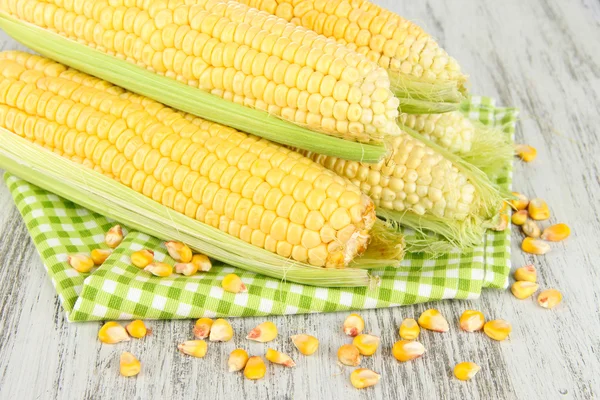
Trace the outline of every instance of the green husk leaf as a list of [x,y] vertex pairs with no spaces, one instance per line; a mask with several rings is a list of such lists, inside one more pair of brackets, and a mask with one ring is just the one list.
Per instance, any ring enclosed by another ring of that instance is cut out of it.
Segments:
[[[91,169],[84,167],[34,144],[3,128],[0,128],[0,168],[42,188],[98,213],[119,221],[132,228],[164,240],[178,240],[188,244],[193,249],[216,259],[246,270],[266,275],[274,278],[303,284],[327,287],[345,287],[372,286],[377,282],[361,266],[360,258],[352,266],[358,268],[332,269],[316,267],[291,260],[252,245],[212,227],[174,211]],[[394,265],[398,261],[392,260],[385,265]]]
[[111,56],[55,33],[15,18],[0,10],[0,27],[18,41],[43,55],[79,70],[103,79],[172,107],[227,126],[286,145],[340,158],[368,163],[376,163],[387,154],[385,146],[377,144],[367,144],[346,140],[310,130],[304,127],[288,122],[262,111],[243,106],[174,80],[157,74],[123,60]]
[[428,82],[421,79],[393,71],[387,71],[390,78],[392,90],[396,96],[400,99],[400,109],[402,113],[420,114],[442,113],[457,110],[464,99],[463,90],[456,81]]

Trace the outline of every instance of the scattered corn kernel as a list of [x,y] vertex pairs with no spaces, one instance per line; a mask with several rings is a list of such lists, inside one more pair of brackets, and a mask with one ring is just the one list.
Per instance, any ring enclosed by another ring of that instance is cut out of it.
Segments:
[[267,351],[266,356],[265,354],[266,359],[273,363],[283,365],[287,367],[292,367],[296,366],[295,362],[287,355],[283,353],[277,351],[273,349],[269,348]]
[[223,342],[231,340],[233,336],[233,330],[229,322],[224,319],[219,319],[215,320],[211,327],[209,337],[209,341],[223,341]]
[[549,244],[539,239],[535,239],[530,237],[528,237],[523,240],[522,245],[522,250],[530,254],[543,255],[547,253],[551,250]]
[[246,338],[255,341],[265,343],[274,340],[278,334],[278,330],[276,326],[273,322],[268,321],[263,323],[262,323],[250,331]]
[[497,224],[493,228],[493,230],[498,231],[503,231],[507,229],[509,221],[509,217],[507,213],[503,213],[498,215],[498,220]]
[[144,249],[135,252],[131,254],[130,258],[133,265],[139,268],[144,268],[153,262],[154,258],[154,252],[148,249]]
[[511,332],[512,328],[510,324],[506,321],[502,320],[493,320],[485,323],[484,327],[484,331],[487,336],[493,339],[498,341],[502,341],[506,339]]
[[421,314],[418,320],[419,325],[423,328],[434,331],[439,332],[447,332],[449,329],[449,325],[447,321],[439,311],[434,309],[428,309]]
[[469,332],[473,332],[481,330],[483,327],[485,322],[485,318],[483,313],[475,310],[465,310],[462,314],[459,320],[459,324],[462,330]]
[[248,291],[246,287],[239,276],[235,274],[227,274],[223,279],[221,285],[224,290],[228,292],[235,294]]
[[209,318],[201,318],[196,321],[193,331],[195,338],[199,339],[203,339],[208,338],[213,324],[213,320]]
[[399,334],[402,339],[411,340],[415,340],[419,336],[420,332],[420,328],[416,320],[412,318],[407,318],[402,321],[399,330]]
[[203,272],[207,272],[211,270],[212,266],[210,259],[205,255],[201,254],[195,254],[192,258],[192,263],[196,265],[198,270]]
[[176,263],[175,266],[175,272],[179,274],[181,274],[185,276],[191,276],[197,273],[198,269],[197,265],[191,262],[187,263]]
[[532,263],[528,265],[524,266],[517,269],[514,273],[514,279],[517,281],[523,281],[534,282],[534,284],[537,280],[537,273],[535,268]]
[[152,333],[151,332],[145,325],[143,321],[139,320],[134,320],[126,326],[126,329],[130,336],[136,338],[142,338],[148,334]]
[[260,356],[254,356],[249,358],[245,366],[244,371],[244,376],[248,379],[252,380],[256,380],[260,379],[264,377],[266,373],[266,366],[264,362]]
[[517,144],[515,147],[515,151],[516,155],[526,162],[530,162],[534,160],[537,156],[537,150],[533,147],[529,145],[523,144]]
[[228,360],[228,364],[229,372],[234,372],[241,371],[245,367],[249,357],[248,353],[244,349],[238,348],[231,352]]
[[360,334],[354,338],[353,343],[358,349],[361,355],[370,356],[374,354],[379,346],[380,342],[380,338],[376,336],[367,334]]
[[539,198],[534,198],[529,202],[528,209],[529,214],[532,219],[537,220],[546,220],[550,218],[550,212],[547,203],[543,200]]
[[105,242],[109,247],[114,249],[115,248],[122,242],[124,236],[123,235],[122,227],[120,225],[116,225],[111,228],[108,231],[105,236]]
[[84,254],[75,254],[68,256],[68,262],[71,267],[77,271],[81,273],[87,273],[91,271],[94,266],[94,262],[91,257]]
[[191,250],[188,246],[183,243],[175,241],[169,241],[164,243],[169,254],[175,261],[183,263],[187,263],[192,261],[193,255]]
[[514,296],[519,299],[525,299],[530,297],[538,290],[539,286],[537,283],[526,281],[516,281],[511,287],[511,291]]
[[476,364],[472,362],[463,362],[456,365],[454,369],[454,376],[460,380],[465,381],[469,380],[475,376],[479,372],[481,368]]
[[338,349],[337,353],[338,359],[342,364],[350,366],[359,366],[361,359],[359,349],[355,345],[351,344],[344,344]]
[[98,339],[102,342],[108,344],[114,344],[125,341],[129,341],[130,338],[125,328],[118,323],[113,321],[105,323],[100,329],[98,333]]
[[95,249],[91,251],[91,258],[94,264],[98,266],[103,264],[113,251],[109,249]]
[[343,330],[345,334],[354,337],[361,333],[364,329],[364,322],[363,318],[359,315],[355,313],[348,315],[343,324]]
[[513,208],[518,211],[525,210],[526,210],[529,203],[529,199],[523,194],[516,192],[512,192],[513,197],[514,196],[518,198],[516,199],[510,200],[510,202]]
[[514,225],[521,226],[528,220],[528,211],[526,210],[520,210],[512,214],[511,220]]
[[165,263],[159,262],[153,262],[144,268],[144,271],[150,272],[153,275],[159,277],[169,277],[173,272],[173,267],[170,265]]
[[134,376],[138,374],[141,370],[141,364],[139,360],[131,353],[127,352],[123,352],[120,357],[120,371],[121,375],[128,377]]
[[183,353],[194,357],[201,358],[205,356],[207,352],[207,343],[203,340],[189,340],[177,346],[179,350]]
[[555,289],[548,289],[543,291],[539,294],[537,299],[540,306],[548,309],[552,309],[562,302],[562,293]]
[[416,341],[402,340],[398,340],[394,345],[392,349],[392,354],[398,361],[405,362],[421,357],[425,353],[425,349],[423,345]]
[[563,223],[559,223],[561,224],[556,224],[549,227],[544,230],[541,236],[541,239],[554,242],[562,241],[563,240],[570,236],[570,230],[569,226]]
[[317,351],[319,345],[319,341],[316,337],[306,334],[291,335],[291,339],[296,348],[304,355],[311,355]]
[[352,372],[350,376],[351,383],[355,388],[360,389],[376,385],[379,381],[381,376],[373,371],[368,369],[363,368],[359,368]]
[[528,219],[522,224],[521,228],[523,232],[527,237],[534,238],[539,238],[541,234],[541,231],[539,227],[536,222],[530,219]]

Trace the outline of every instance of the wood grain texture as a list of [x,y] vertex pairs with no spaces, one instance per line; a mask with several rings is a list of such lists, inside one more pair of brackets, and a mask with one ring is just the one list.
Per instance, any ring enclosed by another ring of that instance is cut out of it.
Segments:
[[[362,312],[369,331],[382,337],[382,350],[362,364],[384,375],[377,387],[357,392],[348,382],[349,370],[337,366],[335,353],[338,346],[348,341],[338,330],[346,314],[326,314],[272,318],[282,334],[271,346],[295,354],[288,339],[291,334],[307,331],[321,339],[321,350],[312,357],[297,357],[298,368],[287,369],[269,365],[266,379],[254,383],[224,371],[229,352],[237,346],[247,347],[252,354],[263,354],[266,346],[245,341],[242,336],[263,319],[251,318],[233,320],[236,337],[231,343],[210,346],[206,359],[194,360],[176,353],[175,344],[190,338],[192,321],[150,321],[155,334],[144,340],[116,346],[101,346],[95,338],[100,324],[67,324],[53,289],[5,185],[0,186],[0,398],[41,399],[148,398],[271,399],[587,399],[600,398],[600,265],[600,140],[597,132],[600,125],[600,3],[596,0],[503,0],[379,0],[379,3],[419,23],[437,37],[471,75],[472,92],[497,97],[499,104],[519,106],[522,111],[517,138],[538,148],[539,158],[532,164],[515,166],[515,188],[529,195],[548,199],[556,221],[569,222],[574,233],[567,243],[554,245],[554,251],[543,257],[528,257],[518,249],[519,235],[515,233],[512,262],[516,267],[532,261],[539,267],[541,287],[559,287],[566,299],[558,309],[550,311],[539,308],[533,300],[518,301],[506,291],[486,291],[478,301],[450,301],[391,309]],[[403,317],[414,317],[430,306],[438,307],[453,323],[465,308],[481,309],[490,318],[504,318],[512,322],[514,330],[510,340],[498,344],[479,334],[467,334],[454,328],[447,334],[424,333],[421,340],[429,352],[421,359],[401,366],[390,355],[390,348],[397,337],[397,328]],[[143,373],[133,380],[118,377],[118,354],[126,349],[141,357]],[[481,364],[482,372],[470,383],[459,382],[451,376],[454,363],[469,360]],[[18,48],[16,43],[0,32],[0,48]]]

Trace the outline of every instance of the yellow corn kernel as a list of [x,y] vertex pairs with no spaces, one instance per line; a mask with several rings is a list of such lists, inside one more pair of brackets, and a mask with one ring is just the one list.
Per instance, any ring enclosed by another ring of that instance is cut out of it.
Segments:
[[541,240],[528,237],[523,240],[522,245],[522,250],[530,254],[543,255],[547,253],[551,250],[549,244]]
[[405,362],[421,357],[425,353],[425,349],[423,345],[416,341],[402,340],[398,340],[394,345],[392,349],[392,354],[398,361]]
[[262,323],[250,331],[246,338],[255,341],[265,343],[274,340],[278,334],[278,330],[276,326],[273,322],[268,321],[263,323]]
[[419,336],[420,332],[420,328],[416,320],[412,318],[407,318],[402,321],[399,330],[399,334],[402,339],[409,340],[415,340]]
[[108,344],[114,344],[125,341],[129,341],[130,338],[125,328],[118,323],[113,321],[105,323],[100,329],[98,333],[98,339],[102,342]]
[[113,251],[109,249],[95,249],[91,251],[91,258],[94,264],[94,265],[98,266],[103,264]]
[[258,356],[254,356],[249,358],[245,366],[244,371],[244,376],[248,379],[252,380],[256,380],[260,379],[264,377],[266,373],[266,366],[262,358]]
[[544,230],[541,236],[541,239],[554,242],[562,241],[563,240],[570,236],[570,230],[569,226],[563,223],[559,223],[551,226],[545,229]]
[[241,371],[245,367],[249,357],[248,353],[244,349],[238,348],[231,352],[228,360],[228,364],[229,372],[234,372]]
[[524,299],[528,298],[534,294],[538,289],[539,285],[533,282],[525,281],[516,281],[511,287],[511,291],[514,296],[519,299]]
[[539,238],[541,234],[541,231],[539,227],[535,221],[528,219],[522,224],[521,228],[522,230],[525,235],[531,238]]
[[539,305],[544,308],[551,309],[555,307],[562,302],[562,293],[555,289],[546,289],[541,292],[538,296],[537,300]]
[[189,340],[177,346],[179,350],[183,353],[194,357],[201,358],[205,356],[207,352],[207,343],[203,340]]
[[550,213],[549,208],[546,202],[539,198],[535,198],[530,201],[528,206],[528,210],[530,217],[534,220],[546,220],[550,218]]
[[287,367],[292,367],[296,366],[295,362],[287,355],[283,353],[277,351],[273,349],[269,348],[267,351],[266,356],[265,354],[266,359],[273,363],[283,365]]
[[144,271],[150,272],[153,275],[159,277],[169,277],[173,272],[173,267],[170,265],[165,263],[159,262],[153,262],[144,268]]
[[222,288],[226,291],[235,294],[248,291],[246,287],[239,276],[235,274],[227,274],[223,279],[221,283]]
[[527,210],[520,210],[512,214],[511,220],[514,225],[521,226],[528,220],[528,214]]
[[175,241],[169,241],[164,243],[169,254],[174,260],[178,262],[185,263],[191,262],[193,255],[191,250],[188,246],[183,243]]
[[77,271],[81,273],[87,273],[92,270],[94,266],[94,262],[91,257],[83,254],[77,254],[73,255],[69,255],[67,259],[70,266]]
[[354,338],[353,343],[358,349],[361,355],[369,356],[373,355],[376,351],[380,343],[380,338],[376,336],[367,334],[360,334]]
[[208,338],[213,324],[213,320],[209,318],[201,318],[196,321],[193,331],[195,338],[199,339],[203,339]]
[[514,196],[518,198],[516,199],[510,200],[511,206],[512,204],[513,209],[518,210],[516,211],[526,210],[529,204],[529,200],[528,197],[523,194],[516,192],[512,192],[513,197]]
[[361,359],[359,349],[355,345],[351,344],[344,344],[338,349],[337,353],[338,359],[342,364],[350,366],[359,366]]
[[108,231],[105,236],[105,242],[109,247],[114,249],[115,248],[122,242],[124,236],[123,235],[122,227],[120,225],[116,225],[111,228]]
[[133,265],[139,268],[144,268],[153,262],[154,258],[154,251],[148,249],[144,249],[135,252],[131,254],[130,258]]
[[127,352],[123,352],[120,357],[120,371],[121,375],[128,377],[134,376],[138,374],[141,370],[141,362],[131,353]]
[[487,336],[494,340],[501,341],[505,340],[511,332],[512,330],[511,324],[504,320],[492,320],[485,323],[484,327],[484,331]]
[[343,330],[345,334],[354,337],[361,333],[364,329],[364,322],[363,318],[359,315],[355,313],[348,315],[343,324]]
[[438,332],[447,332],[449,329],[449,325],[447,321],[444,317],[438,310],[432,309],[428,309],[422,313],[418,319],[418,322],[421,327],[430,330]]
[[493,230],[498,231],[502,231],[506,230],[508,226],[509,218],[508,214],[504,213],[498,215],[498,220],[497,224],[493,228]]
[[463,362],[456,365],[454,369],[454,376],[460,380],[465,381],[469,380],[475,376],[479,372],[481,368],[476,364],[472,362]]
[[353,371],[350,376],[351,383],[355,388],[360,389],[376,385],[379,382],[381,375],[378,374],[371,370],[363,368],[360,368]]
[[291,339],[296,348],[304,355],[311,355],[317,351],[319,345],[319,341],[316,337],[306,334],[291,335]]
[[233,330],[229,322],[224,319],[219,319],[215,320],[211,327],[209,337],[209,341],[221,341],[223,342],[231,340],[233,336]]
[[197,265],[191,262],[187,263],[176,263],[175,266],[175,272],[179,274],[181,274],[185,276],[191,276],[197,273],[198,269]]
[[459,320],[459,324],[462,330],[469,332],[473,332],[481,330],[483,327],[485,322],[485,318],[483,313],[475,310],[465,310],[462,314]]
[[211,270],[212,266],[210,259],[205,255],[201,254],[194,254],[191,262],[195,265],[196,265],[198,271],[207,272]]
[[534,282],[534,284],[537,280],[537,272],[533,264],[529,264],[529,265],[524,266],[517,269],[514,273],[514,279],[517,281],[523,281]]
[[147,335],[151,333],[151,330],[147,328],[142,320],[134,320],[126,326],[126,329],[130,336],[136,338],[142,338]]
[[515,147],[515,151],[516,155],[526,162],[530,162],[534,160],[536,158],[537,154],[537,150],[533,147],[529,145],[523,144],[517,144]]

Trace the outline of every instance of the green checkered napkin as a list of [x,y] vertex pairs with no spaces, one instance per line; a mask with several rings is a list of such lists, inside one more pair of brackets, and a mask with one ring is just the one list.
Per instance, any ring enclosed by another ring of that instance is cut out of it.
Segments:
[[[487,233],[483,245],[467,253],[452,253],[433,259],[421,254],[409,253],[398,269],[373,270],[373,274],[380,276],[382,284],[376,288],[321,288],[301,285],[270,278],[216,262],[210,272],[189,277],[174,275],[168,278],[155,277],[130,265],[130,253],[146,247],[154,249],[157,261],[172,262],[162,242],[143,233],[126,230],[127,236],[102,266],[88,274],[79,273],[67,265],[67,255],[75,253],[88,253],[93,249],[103,246],[104,234],[115,222],[30,184],[18,177],[6,174],[5,181],[23,218],[70,321],[82,321],[141,318],[146,319],[167,319],[227,316],[260,316],[272,314],[293,314],[315,312],[327,312],[396,306],[449,298],[466,299],[477,298],[485,287],[506,288],[510,266],[510,231]],[[496,108],[492,98],[475,97],[468,108],[469,116],[488,125],[502,126],[507,134],[512,137],[517,113],[515,109]],[[248,292],[236,295],[222,291],[220,282],[225,275],[232,272],[237,273],[249,288]],[[506,174],[498,179],[498,183],[509,188],[512,175],[511,166],[507,166]]]

